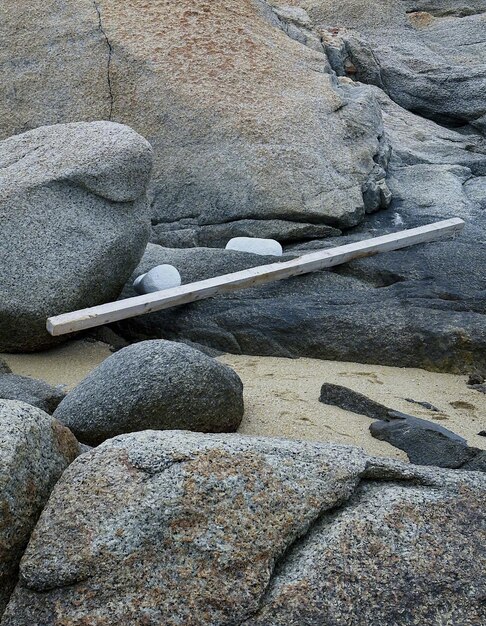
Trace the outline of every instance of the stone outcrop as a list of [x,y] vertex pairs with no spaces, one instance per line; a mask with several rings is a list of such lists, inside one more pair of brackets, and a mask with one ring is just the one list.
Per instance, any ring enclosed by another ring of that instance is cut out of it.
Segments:
[[[289,23],[284,14],[277,15],[266,2],[258,0],[184,0],[177,2],[134,0],[80,0],[32,2],[27,12],[12,0],[4,0],[0,22],[0,37],[4,43],[0,58],[0,79],[8,96],[0,106],[0,132],[4,137],[42,124],[105,118],[128,124],[149,140],[155,151],[154,175],[150,193],[156,242],[168,245],[224,245],[233,236],[253,236],[261,221],[274,221],[264,236],[294,241],[297,232],[308,238],[332,234],[330,227],[350,226],[363,220],[366,210],[372,211],[390,202],[385,182],[386,148],[379,108],[369,94],[340,84],[331,69],[319,38],[304,26]],[[35,32],[39,23],[45,24],[34,40],[26,42],[24,32]]]
[[484,547],[484,502],[486,479],[483,474],[425,469],[382,459],[372,459],[357,448],[238,436],[148,431],[114,438],[82,456],[65,471],[39,521],[21,564],[20,580],[4,616],[1,626],[59,626],[69,624],[154,626],[184,624],[191,626],[317,626],[323,624],[383,624],[431,626],[443,621],[469,626],[485,621],[481,555]]
[[[326,0],[293,0],[288,3],[307,9],[311,26],[321,37],[332,65],[338,74],[349,76],[356,80],[378,86],[402,107],[447,126],[459,127],[471,124],[484,133],[486,129],[486,113],[484,105],[484,93],[486,89],[486,0],[401,0],[347,0],[337,3]],[[280,4],[272,0],[269,4]]]

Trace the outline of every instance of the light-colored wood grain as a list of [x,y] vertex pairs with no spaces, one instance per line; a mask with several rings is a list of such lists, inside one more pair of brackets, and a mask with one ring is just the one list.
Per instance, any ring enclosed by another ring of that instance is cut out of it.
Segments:
[[431,224],[333,248],[310,253],[288,261],[278,262],[212,278],[170,289],[126,299],[52,317],[47,320],[47,329],[50,334],[56,336],[74,332],[124,319],[157,311],[241,289],[255,286],[335,266],[356,259],[431,241],[458,234],[464,226],[464,221],[458,217]]

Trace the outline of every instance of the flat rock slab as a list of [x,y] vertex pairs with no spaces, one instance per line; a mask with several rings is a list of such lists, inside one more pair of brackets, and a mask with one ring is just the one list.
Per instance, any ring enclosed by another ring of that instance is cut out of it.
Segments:
[[63,475],[39,521],[21,565],[20,580],[4,616],[1,626],[60,626],[68,623],[110,626],[126,622],[134,626],[228,626],[318,626],[328,624],[383,624],[432,626],[443,620],[466,626],[482,623],[484,614],[481,554],[484,546],[484,502],[486,479],[482,474],[425,469],[367,456],[357,448],[240,436],[148,431],[114,438],[80,457]]

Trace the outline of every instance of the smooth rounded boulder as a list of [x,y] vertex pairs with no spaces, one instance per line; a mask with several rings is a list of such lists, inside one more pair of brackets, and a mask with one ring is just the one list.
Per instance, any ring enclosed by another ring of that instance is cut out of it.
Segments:
[[19,582],[6,611],[2,626],[122,626],[314,626],[331,625],[362,626],[437,626],[441,624],[472,626],[484,623],[483,567],[485,475],[480,473],[421,468],[390,460],[369,457],[360,449],[347,446],[228,435],[147,431],[116,437],[77,459],[64,473],[38,523],[21,564]]
[[149,429],[160,430],[175,429],[205,432],[231,432],[237,429],[243,416],[243,386],[238,376],[232,369],[197,350],[183,344],[160,340],[141,342],[127,347],[115,353],[89,374],[61,403],[54,413],[56,418],[71,429],[82,443],[96,445],[116,435]]
[[4,609],[17,580],[18,565],[29,540],[32,531],[53,487],[66,467],[73,461],[80,452],[79,445],[72,433],[49,415],[39,409],[22,402],[11,400],[0,400],[0,597],[0,617]]
[[0,352],[32,351],[46,348],[60,341],[50,336],[45,329],[47,317],[91,306],[115,299],[142,256],[148,239],[150,227],[146,203],[146,190],[152,166],[152,150],[147,141],[128,127],[108,122],[91,122],[42,127],[8,139],[0,143]]

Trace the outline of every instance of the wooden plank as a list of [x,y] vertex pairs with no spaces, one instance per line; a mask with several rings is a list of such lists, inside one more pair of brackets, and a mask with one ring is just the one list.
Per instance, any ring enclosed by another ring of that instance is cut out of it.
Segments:
[[130,298],[52,317],[47,320],[47,331],[54,336],[66,334],[196,301],[237,290],[251,287],[335,266],[355,259],[373,255],[378,253],[396,250],[416,244],[433,241],[444,237],[459,234],[465,222],[457,217],[420,227],[307,254],[291,260],[264,265],[229,274],[219,276],[174,288]]

